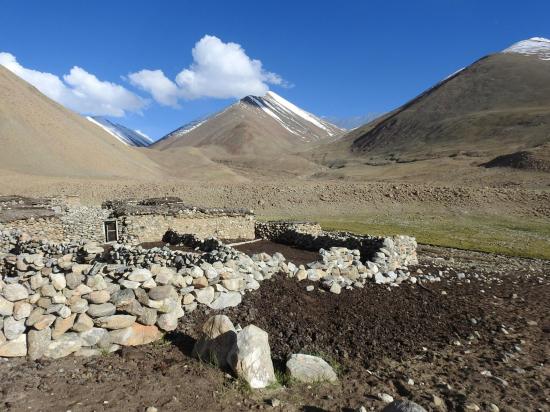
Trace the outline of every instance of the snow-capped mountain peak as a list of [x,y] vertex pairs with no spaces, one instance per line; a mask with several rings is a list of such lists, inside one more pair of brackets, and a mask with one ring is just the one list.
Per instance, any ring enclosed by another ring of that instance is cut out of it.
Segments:
[[269,92],[262,96],[247,96],[221,111],[206,118],[198,119],[175,130],[154,143],[153,148],[163,150],[182,146],[209,147],[218,146],[230,153],[251,153],[262,152],[270,149],[287,152],[306,144],[335,139],[344,133],[345,129],[339,127],[298,107],[274,92]]
[[539,37],[534,37],[529,39],[520,41],[514,44],[503,51],[503,53],[515,53],[527,55],[537,56],[542,60],[546,60],[550,61],[550,39]]
[[119,124],[110,121],[100,116],[87,116],[86,119],[100,127],[124,144],[129,146],[142,147],[146,147],[152,144],[153,140],[149,136],[138,130],[133,130]]
[[315,141],[341,134],[344,130],[300,108],[272,91],[268,91],[265,96],[247,96],[240,101],[246,104],[252,105],[277,121],[283,127],[292,134],[299,136],[306,141]]

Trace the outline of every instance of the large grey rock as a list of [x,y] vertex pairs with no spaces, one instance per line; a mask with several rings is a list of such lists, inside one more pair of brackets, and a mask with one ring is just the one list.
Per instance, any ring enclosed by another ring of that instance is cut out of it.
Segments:
[[129,281],[140,282],[144,282],[151,279],[153,276],[151,272],[147,269],[138,268],[133,271],[128,277]]
[[300,382],[309,383],[322,382],[326,381],[333,382],[337,381],[337,376],[332,367],[325,361],[319,357],[303,354],[292,354],[286,364],[287,370],[292,378]]
[[115,314],[116,310],[115,306],[111,303],[105,303],[101,304],[90,304],[88,310],[87,309],[87,314],[92,317],[101,317],[113,315]]
[[78,298],[73,300],[71,306],[70,304],[70,308],[71,312],[76,313],[83,313],[87,311],[89,307],[88,302],[87,300],[80,298]]
[[149,308],[143,308],[141,314],[136,321],[143,325],[154,325],[157,321],[157,312],[155,309]]
[[5,299],[11,302],[13,302],[24,299],[27,299],[29,295],[27,289],[23,285],[19,284],[8,284],[2,289],[2,293]]
[[97,291],[94,291],[89,294],[83,296],[83,298],[87,300],[93,304],[100,304],[107,303],[110,299],[110,293],[105,289]]
[[139,303],[143,305],[147,305],[149,301],[149,298],[147,293],[144,289],[140,288],[136,288],[134,291],[135,296]]
[[111,302],[117,307],[124,306],[129,304],[133,301],[135,300],[135,295],[133,290],[131,289],[122,289],[112,294],[111,298]]
[[56,295],[57,293],[56,289],[51,285],[49,284],[44,284],[40,289],[40,294],[45,297],[52,297]]
[[122,286],[127,289],[135,289],[139,288],[140,284],[140,282],[128,280],[124,279],[126,280],[122,280],[118,283]]
[[77,332],[84,332],[89,330],[93,328],[94,324],[92,318],[90,317],[86,314],[85,313],[81,313],[76,320],[71,329]]
[[175,275],[175,271],[172,269],[166,267],[161,267],[156,275],[155,280],[158,284],[165,285],[170,284],[172,281]]
[[50,343],[51,339],[52,332],[50,328],[46,328],[41,330],[30,330],[27,337],[28,343],[28,354],[31,359],[35,360],[43,357]]
[[27,355],[27,335],[22,333],[19,337],[13,340],[4,342],[0,344],[0,357],[21,357]]
[[249,384],[251,388],[264,388],[269,385],[276,382],[267,333],[254,325],[249,325],[237,334],[237,340],[236,344],[228,355],[228,360],[230,365],[237,375],[242,378]]
[[97,274],[93,276],[88,276],[86,284],[87,284],[87,286],[94,290],[102,290],[107,288],[107,283],[105,279],[102,275],[98,274]]
[[203,326],[201,335],[194,345],[193,352],[193,356],[205,361],[216,364],[220,367],[225,368],[229,366],[228,360],[228,356],[236,344],[237,336],[234,326],[229,318],[224,315],[217,315],[208,319]]
[[229,307],[234,307],[240,304],[242,300],[242,295],[238,292],[222,292],[217,298],[208,305],[211,308],[215,310],[220,310]]
[[74,290],[75,289],[83,282],[84,278],[84,276],[80,273],[75,273],[74,270],[74,265],[73,268],[73,272],[66,274],[65,280],[66,278],[67,287]]
[[228,278],[230,279],[225,279],[221,281],[222,284],[227,290],[232,291],[238,291],[244,289],[246,285],[244,279],[242,278]]
[[11,316],[4,319],[3,330],[5,336],[7,340],[14,340],[20,336],[24,332],[26,328],[24,319],[20,320],[16,320]]
[[46,281],[46,279],[44,279],[39,273],[30,277],[30,283],[31,289],[36,290],[43,286]]
[[61,273],[52,273],[50,277],[52,284],[52,285],[56,290],[60,290],[64,289],[67,285],[65,275]]
[[427,412],[426,409],[419,405],[414,402],[406,400],[395,400],[386,406],[381,412]]
[[172,331],[176,329],[177,328],[178,320],[178,316],[177,312],[173,311],[175,312],[166,313],[159,316],[156,323],[162,330],[167,331]]
[[52,339],[57,339],[63,335],[66,332],[73,327],[75,319],[78,314],[73,314],[65,318],[59,317],[56,319],[52,333]]
[[71,333],[67,333],[62,336],[57,340],[52,340],[49,344],[44,354],[45,357],[56,359],[67,356],[74,352],[78,351],[82,346],[82,341],[80,337],[76,334]]
[[157,300],[163,300],[168,298],[174,295],[175,291],[173,287],[169,285],[163,285],[165,286],[160,286],[154,287],[150,289],[148,294],[150,299]]
[[182,305],[180,304],[181,300],[178,298],[179,299],[174,298],[170,297],[172,298],[167,298],[161,301],[160,300],[161,304],[157,309],[158,311],[162,313],[169,313],[174,311],[178,309],[178,307]]
[[108,331],[102,328],[95,327],[83,332],[79,333],[79,337],[83,346],[94,346],[98,344],[104,337],[108,336]]
[[210,286],[207,287],[202,289],[195,289],[194,292],[196,300],[198,303],[207,304],[211,303],[214,299],[214,288]]
[[41,315],[33,325],[34,329],[41,330],[50,326],[52,325],[56,318],[55,315],[49,314],[43,314],[45,315]]
[[43,315],[45,311],[43,308],[37,307],[38,308],[34,308],[26,320],[25,323],[27,327],[33,326]]
[[0,296],[0,316],[11,316],[13,313],[14,303]]

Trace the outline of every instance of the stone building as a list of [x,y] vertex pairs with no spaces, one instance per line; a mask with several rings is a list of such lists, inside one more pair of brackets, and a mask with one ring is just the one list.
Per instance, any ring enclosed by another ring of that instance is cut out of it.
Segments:
[[109,240],[121,240],[132,243],[153,242],[159,242],[168,230],[196,235],[203,238],[213,236],[223,240],[234,239],[250,240],[255,238],[255,220],[252,212],[244,209],[199,208],[186,205],[178,198],[163,198],[138,201],[111,201],[103,203],[104,208],[111,211],[110,217],[104,223],[106,236],[111,236]]
[[193,207],[186,205],[179,198],[169,198],[122,201],[109,201],[100,206],[89,206],[80,204],[78,198],[73,196],[69,197],[49,199],[34,199],[12,196],[0,198],[0,232],[14,230],[39,239],[46,239],[52,242],[64,242],[84,239],[105,243],[119,240],[133,243],[160,242],[164,234],[169,230],[192,234],[202,237],[214,236],[223,239],[253,239],[255,235],[255,219],[251,211],[245,210],[213,209]]

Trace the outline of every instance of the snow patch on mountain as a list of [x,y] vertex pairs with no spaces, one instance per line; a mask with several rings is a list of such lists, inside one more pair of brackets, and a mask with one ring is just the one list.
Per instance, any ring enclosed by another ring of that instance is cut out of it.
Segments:
[[141,131],[130,129],[122,125],[112,122],[105,118],[98,116],[93,117],[87,115],[86,119],[105,130],[108,133],[124,144],[129,146],[142,147],[147,147],[153,143],[152,139]]
[[247,96],[252,101],[264,112],[273,118],[282,126],[287,130],[293,134],[297,135],[303,139],[305,139],[305,136],[300,135],[300,133],[288,127],[286,123],[269,107],[267,105],[264,99],[253,96]]
[[275,93],[270,91],[264,97],[256,96],[248,96],[242,99],[241,102],[251,104],[255,107],[274,119],[284,128],[291,133],[306,141],[316,141],[341,134],[344,130],[309,113],[283,98]]
[[271,99],[278,103],[279,106],[300,117],[320,128],[326,130],[330,137],[334,135],[333,129],[332,130],[324,124],[322,120],[319,119],[315,116],[305,111],[273,92],[268,91],[265,98],[269,102],[270,98]]
[[169,134],[176,134],[181,135],[186,134],[199,127],[204,123],[207,119],[206,120],[194,121],[188,123]]
[[520,54],[536,56],[543,60],[550,61],[550,39],[539,37],[534,37],[529,39],[518,42],[509,47],[502,52],[505,53],[516,53]]

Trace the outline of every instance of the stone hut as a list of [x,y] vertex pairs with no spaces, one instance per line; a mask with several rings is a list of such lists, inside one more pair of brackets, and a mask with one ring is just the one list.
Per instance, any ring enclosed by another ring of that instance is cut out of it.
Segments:
[[160,242],[164,234],[169,230],[192,234],[202,237],[214,236],[223,239],[255,239],[255,221],[253,213],[247,210],[213,209],[193,207],[186,205],[178,198],[162,198],[141,200],[109,201],[100,206],[82,205],[76,196],[48,199],[35,199],[10,196],[0,198],[0,231],[16,231],[38,239],[46,239],[52,242],[61,242],[85,239],[103,243],[121,241],[133,243]]
[[255,238],[255,220],[252,211],[243,209],[202,208],[186,205],[178,198],[154,198],[139,201],[135,200],[127,201],[108,201],[103,204],[104,208],[111,211],[109,218],[105,222],[105,228],[104,232],[108,241],[121,240],[131,243],[159,242],[168,230],[196,235],[203,238],[213,236],[223,240],[236,239],[249,240]]

